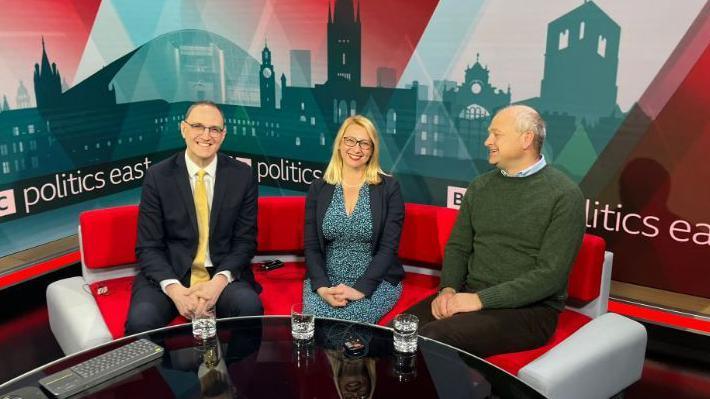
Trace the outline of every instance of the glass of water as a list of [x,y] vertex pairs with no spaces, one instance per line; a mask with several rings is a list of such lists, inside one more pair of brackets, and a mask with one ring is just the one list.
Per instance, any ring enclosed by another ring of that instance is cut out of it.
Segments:
[[417,347],[417,339],[418,319],[416,316],[409,314],[400,314],[393,320],[393,338],[394,348],[397,352],[406,353],[412,353],[416,351]]
[[293,345],[292,359],[298,368],[306,368],[313,364],[315,357],[315,347],[314,340],[294,340]]
[[408,353],[394,352],[394,374],[398,382],[403,383],[411,381],[416,378],[416,353]]
[[313,313],[306,310],[303,303],[297,303],[292,305],[291,310],[291,332],[294,339],[299,340],[308,340],[312,339],[314,335],[315,317]]
[[208,309],[199,314],[195,314],[192,319],[192,329],[194,338],[200,342],[216,336],[216,316],[214,308]]

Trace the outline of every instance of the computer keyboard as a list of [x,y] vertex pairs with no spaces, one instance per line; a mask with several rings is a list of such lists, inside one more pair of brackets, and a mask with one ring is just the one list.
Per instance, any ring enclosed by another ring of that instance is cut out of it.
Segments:
[[160,346],[144,338],[115,349],[66,369],[40,379],[39,383],[48,391],[57,398],[65,398],[83,391],[140,366],[155,359],[161,358],[165,350]]

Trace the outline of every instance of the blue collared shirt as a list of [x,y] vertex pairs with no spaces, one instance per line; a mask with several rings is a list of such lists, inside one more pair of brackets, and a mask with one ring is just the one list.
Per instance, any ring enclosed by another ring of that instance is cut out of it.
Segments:
[[513,175],[509,175],[505,170],[501,169],[502,174],[507,177],[526,177],[534,174],[538,172],[546,166],[546,161],[543,155],[541,153],[541,158],[536,163],[525,169]]

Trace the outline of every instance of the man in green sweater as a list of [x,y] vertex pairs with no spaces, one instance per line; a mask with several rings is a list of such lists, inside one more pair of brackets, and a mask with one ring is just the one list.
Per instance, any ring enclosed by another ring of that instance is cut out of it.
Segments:
[[413,306],[408,312],[419,316],[421,335],[436,339],[482,357],[531,349],[545,344],[555,330],[559,314],[565,304],[568,275],[580,246],[585,228],[584,199],[578,186],[561,172],[546,164],[541,151],[545,135],[545,123],[533,108],[515,104],[501,110],[493,118],[485,145],[489,151],[489,162],[497,168],[478,177],[469,186],[463,199],[457,219],[446,247],[439,293]]

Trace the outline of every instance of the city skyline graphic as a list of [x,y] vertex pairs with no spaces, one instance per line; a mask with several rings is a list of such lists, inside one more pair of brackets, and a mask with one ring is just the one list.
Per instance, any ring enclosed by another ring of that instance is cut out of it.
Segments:
[[[265,155],[320,162],[326,160],[332,144],[330,140],[345,115],[360,113],[373,118],[383,138],[383,164],[392,172],[426,176],[466,182],[488,168],[483,145],[491,115],[498,109],[512,103],[526,103],[540,110],[547,121],[550,133],[545,149],[548,159],[579,181],[612,136],[624,116],[616,103],[616,71],[618,63],[619,26],[593,2],[586,2],[548,25],[545,72],[539,97],[511,102],[511,86],[504,89],[493,87],[489,78],[491,71],[480,62],[480,53],[466,70],[464,82],[441,80],[428,87],[416,81],[407,84],[408,90],[394,87],[369,87],[362,84],[360,3],[338,0],[328,12],[328,40],[327,80],[312,87],[289,86],[285,67],[272,64],[266,36],[261,60],[256,59],[241,47],[218,35],[198,30],[185,30],[164,34],[122,57],[67,91],[54,63],[50,66],[43,39],[42,59],[35,72],[35,97],[47,96],[49,102],[37,109],[53,108],[52,100],[86,113],[98,104],[115,105],[133,104],[131,115],[147,115],[136,110],[137,103],[162,100],[172,103],[209,99],[225,105],[242,106],[227,114],[245,116],[235,123],[259,123],[259,135],[253,126],[231,127],[252,134],[239,140],[227,140],[225,149],[245,153],[259,154],[261,148],[271,149]],[[4,182],[33,175],[22,170],[37,169],[39,173],[82,166],[82,162],[95,162],[180,147],[179,136],[167,134],[159,139],[144,137],[151,133],[138,134],[137,141],[147,141],[132,152],[108,144],[129,132],[125,126],[134,121],[124,121],[121,133],[114,126],[96,127],[105,137],[98,137],[72,131],[67,121],[57,121],[59,130],[51,135],[65,148],[64,160],[53,154],[43,172],[39,159],[20,159],[15,171],[1,176]],[[166,108],[152,118],[158,132],[170,132],[177,124],[168,122],[166,112],[174,119],[180,113]],[[580,68],[584,68],[586,87],[574,87]],[[439,161],[460,163],[455,176]],[[110,79],[108,92],[97,81],[104,83],[108,69],[117,71]],[[333,41],[352,41],[349,48],[339,48]],[[93,157],[86,157],[80,151],[88,151],[92,147]],[[333,54],[342,54],[342,60],[335,60]],[[586,93],[583,98],[575,97],[576,92]],[[586,29],[589,40],[583,40]],[[106,137],[104,149],[99,148]]]
[[[73,231],[78,211],[114,204],[137,202],[143,168],[185,148],[178,128],[191,101],[214,100],[224,111],[227,136],[222,150],[251,164],[265,194],[301,194],[329,159],[338,127],[349,115],[362,114],[372,119],[379,131],[381,164],[400,181],[405,201],[441,205],[449,204],[448,187],[465,187],[477,176],[491,169],[483,143],[493,114],[510,104],[527,104],[538,110],[546,121],[548,134],[543,150],[546,160],[580,184],[587,198],[621,202],[618,186],[628,156],[652,127],[655,115],[640,94],[629,103],[630,87],[643,85],[640,77],[632,84],[621,78],[627,31],[634,35],[640,30],[620,24],[630,17],[608,12],[605,0],[555,2],[556,16],[532,17],[526,23],[537,28],[535,52],[496,51],[489,42],[469,42],[467,38],[487,37],[483,29],[497,13],[495,2],[475,2],[455,11],[473,16],[467,32],[432,51],[449,33],[440,31],[454,16],[452,1],[424,1],[416,12],[404,8],[404,1],[330,0],[308,2],[300,11],[292,2],[243,3],[243,13],[206,7],[203,11],[187,0],[172,7],[163,1],[149,6],[145,15],[161,15],[151,29],[129,20],[130,8],[110,1],[92,5],[81,12],[71,34],[85,40],[84,52],[68,51],[59,34],[37,30],[31,64],[24,65],[14,92],[0,92],[0,190],[27,187],[51,183],[30,208],[26,189],[20,213],[0,218],[0,238],[8,238],[0,250],[9,252]],[[9,239],[8,231],[29,216],[48,232],[25,240]],[[115,187],[100,187],[100,171],[130,164]],[[690,26],[677,39],[679,49],[692,38],[692,17],[705,15],[687,6],[680,26]],[[543,61],[538,75],[510,71],[506,58],[517,60],[519,71],[534,59]],[[651,54],[659,69],[676,48],[666,45],[666,53]],[[115,32],[116,48],[101,46],[109,32]],[[644,90],[651,93],[654,75],[644,72],[650,78]],[[55,228],[45,228],[51,218],[60,221]],[[433,72],[432,65],[445,65],[442,73]],[[461,23],[449,30],[462,33]],[[518,76],[529,76],[523,84]],[[393,17],[400,13],[411,19]]]

